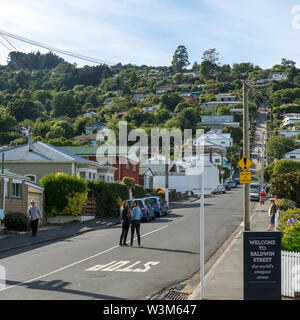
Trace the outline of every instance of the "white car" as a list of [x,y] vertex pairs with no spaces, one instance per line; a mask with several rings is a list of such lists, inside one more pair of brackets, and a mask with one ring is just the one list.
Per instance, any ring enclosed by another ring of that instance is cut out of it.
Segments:
[[222,184],[218,185],[217,185],[213,191],[212,190],[211,194],[224,193],[222,194],[226,193],[226,189],[225,188]]

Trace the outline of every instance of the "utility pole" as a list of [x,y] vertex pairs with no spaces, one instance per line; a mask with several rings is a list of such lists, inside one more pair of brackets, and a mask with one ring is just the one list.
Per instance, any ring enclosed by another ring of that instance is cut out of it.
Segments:
[[261,156],[261,189],[263,188],[264,178],[264,143],[265,133],[263,130],[262,137],[262,141]]
[[169,178],[169,169],[168,160],[166,156],[165,171],[165,200],[167,204],[167,208],[169,208],[169,194],[168,190]]
[[[248,93],[249,87],[245,80],[244,82],[243,80],[243,152],[245,156],[249,157],[249,130],[248,109]],[[243,191],[243,213],[244,227],[244,231],[250,231],[250,185],[248,184],[244,184]]]

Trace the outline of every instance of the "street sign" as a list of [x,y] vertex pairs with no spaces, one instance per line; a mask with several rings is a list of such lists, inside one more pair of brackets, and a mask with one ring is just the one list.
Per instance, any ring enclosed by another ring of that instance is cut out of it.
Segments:
[[238,164],[241,168],[243,170],[248,170],[253,163],[247,156],[243,156],[238,163]]
[[277,232],[244,232],[243,254],[244,254],[243,260],[244,262],[243,270],[244,276],[244,300],[281,300],[281,232],[275,231]]
[[241,171],[240,174],[240,184],[250,184],[252,181],[252,176],[250,171]]

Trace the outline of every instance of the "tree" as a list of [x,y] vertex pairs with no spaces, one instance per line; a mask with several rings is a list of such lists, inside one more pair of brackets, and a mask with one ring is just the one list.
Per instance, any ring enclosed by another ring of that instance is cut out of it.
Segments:
[[15,118],[6,112],[4,108],[3,111],[0,107],[0,132],[7,132],[12,131],[12,129],[16,126],[17,122]]
[[277,159],[281,159],[285,153],[286,153],[295,149],[295,143],[293,139],[291,138],[285,137],[273,136],[269,139],[268,144],[268,151],[270,156]]
[[230,133],[234,144],[240,143],[243,137],[243,129],[240,127],[226,127],[220,132],[223,133]]
[[230,107],[226,105],[222,104],[218,104],[216,107],[216,115],[229,115],[230,113]]
[[34,101],[30,99],[18,98],[8,103],[8,108],[7,108],[10,114],[15,117],[17,121],[21,121],[25,119],[29,119],[34,120],[41,116],[42,114],[42,110],[36,105]]
[[202,59],[204,61],[209,61],[213,64],[217,64],[219,60],[218,55],[219,57],[219,53],[217,53],[215,48],[211,49],[210,49],[203,52]]
[[188,59],[188,53],[186,47],[183,45],[179,45],[176,50],[173,56],[172,65],[173,69],[178,72],[182,72],[183,68],[188,66],[190,63]]
[[206,60],[202,62],[199,69],[200,78],[205,81],[209,80],[214,78],[215,74],[216,66],[215,64],[208,60]]
[[71,91],[67,91],[67,92],[58,93],[53,97],[52,102],[53,116],[55,117],[64,116],[75,117],[78,113],[78,106],[72,92]]

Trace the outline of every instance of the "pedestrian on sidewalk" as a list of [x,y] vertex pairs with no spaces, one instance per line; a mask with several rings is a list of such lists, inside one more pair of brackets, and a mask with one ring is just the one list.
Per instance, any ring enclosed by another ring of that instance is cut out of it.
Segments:
[[127,245],[126,241],[129,229],[130,223],[130,215],[131,211],[129,208],[128,203],[127,201],[123,201],[122,206],[121,219],[122,231],[120,239],[120,246],[124,245],[127,246]]
[[275,215],[277,210],[274,198],[271,198],[270,201],[270,207],[268,213],[269,213],[270,221],[269,227],[267,231],[272,231],[274,229],[275,223]]
[[134,199],[134,201],[132,201],[132,206],[133,208],[131,214],[131,240],[130,244],[132,247],[133,243],[134,235],[134,231],[136,230],[138,241],[139,248],[141,246],[140,235],[140,228],[141,212],[140,208],[137,205],[137,203]]
[[265,188],[266,194],[266,195],[268,198],[268,194],[270,189],[270,185],[268,183]]
[[28,225],[29,223],[31,224],[32,236],[36,236],[39,222],[40,219],[42,219],[42,214],[39,207],[35,204],[35,200],[31,200],[31,207],[29,208],[28,215]]
[[122,200],[119,194],[118,193],[116,200],[116,204],[115,215],[116,217],[120,217],[121,210]]
[[265,202],[266,194],[263,188],[260,193],[260,204],[264,204]]

